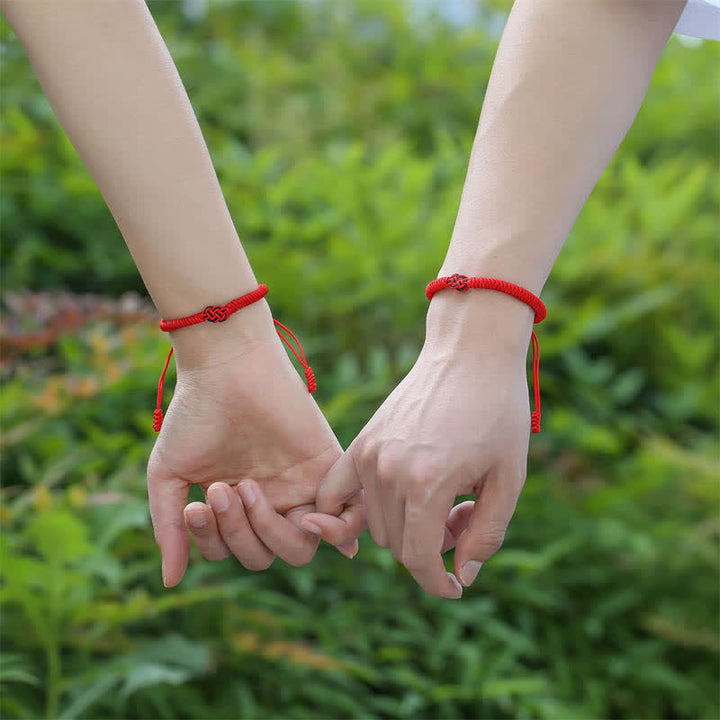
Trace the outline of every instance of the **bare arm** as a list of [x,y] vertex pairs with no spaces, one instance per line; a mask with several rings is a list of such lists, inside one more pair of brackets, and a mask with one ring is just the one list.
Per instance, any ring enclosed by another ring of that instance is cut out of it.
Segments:
[[[258,286],[227,208],[203,138],[181,79],[143,0],[63,0],[3,0],[0,8],[24,47],[56,115],[106,200],[156,306],[164,317],[173,318],[192,314],[209,304],[222,304]],[[209,354],[229,353],[247,336],[273,333],[267,304],[262,302],[231,317],[224,325],[195,327],[172,334],[179,367],[194,366]]]
[[[516,0],[498,48],[480,118],[453,235],[440,275],[459,273],[505,278],[539,294],[562,246],[583,205],[635,119],[660,56],[687,0]],[[452,323],[444,308],[456,319],[460,311],[471,326],[474,314],[489,302],[501,304],[515,317],[524,316],[520,343],[527,348],[532,313],[508,297],[488,298],[487,293],[459,298],[448,292],[434,298],[428,316],[429,330]]]
[[[516,0],[499,45],[479,123],[453,237],[440,274],[464,273],[505,279],[539,293],[576,216],[633,121],[661,53],[685,4],[684,0]],[[443,292],[434,297],[428,312],[426,341],[418,361],[325,478],[318,496],[318,509],[336,515],[359,487],[364,488],[368,522],[373,538],[407,566],[422,587],[436,596],[459,597],[462,591],[454,576],[446,574],[440,553],[456,545],[455,575],[465,586],[472,583],[482,562],[499,549],[525,479],[530,423],[525,361],[534,313],[525,304],[500,293],[476,290],[465,293]],[[323,537],[336,543],[346,540],[338,519],[312,513],[305,520],[323,527]],[[474,493],[477,501],[453,507],[457,494]]]
[[[92,175],[111,210],[156,305],[166,319],[190,315],[210,304],[224,304],[258,286],[230,217],[196,118],[171,58],[145,4],[140,0],[4,0],[0,7],[25,48],[58,119]],[[196,325],[171,333],[178,366],[178,384],[148,465],[148,488],[155,535],[163,555],[163,579],[167,586],[178,584],[186,568],[189,546],[185,521],[192,529],[199,548],[208,559],[218,560],[232,553],[249,569],[265,569],[277,554],[295,565],[310,561],[318,540],[298,527],[300,516],[313,509],[317,484],[342,451],[339,444],[276,337],[268,304],[262,300],[234,314],[225,323]],[[188,489],[193,482],[202,486],[211,505],[193,503],[186,508]],[[246,513],[252,517],[262,539],[252,531]],[[264,493],[257,503],[252,501],[252,488]]]

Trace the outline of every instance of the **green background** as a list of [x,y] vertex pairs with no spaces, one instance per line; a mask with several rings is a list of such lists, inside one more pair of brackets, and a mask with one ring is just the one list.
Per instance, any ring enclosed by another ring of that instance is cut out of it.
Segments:
[[[209,564],[196,553],[180,587],[164,591],[147,512],[144,467],[152,445],[151,410],[167,342],[129,290],[145,293],[119,232],[92,181],[55,120],[15,36],[2,24],[1,196],[3,313],[2,412],[2,717],[29,718],[708,718],[718,716],[718,201],[718,45],[670,39],[636,122],[582,212],[542,294],[550,313],[540,329],[544,432],[531,438],[528,480],[504,544],[459,603],[427,597],[389,554],[363,535],[359,556],[351,563],[324,545],[311,565],[295,570],[278,561],[265,573],[248,573],[232,560]],[[464,24],[433,14],[420,2],[151,2],[197,113],[233,216],[258,277],[270,285],[273,314],[298,332],[319,378],[319,403],[345,446],[412,364],[422,340],[426,282],[435,276],[450,237],[476,123],[508,2],[486,3]]]

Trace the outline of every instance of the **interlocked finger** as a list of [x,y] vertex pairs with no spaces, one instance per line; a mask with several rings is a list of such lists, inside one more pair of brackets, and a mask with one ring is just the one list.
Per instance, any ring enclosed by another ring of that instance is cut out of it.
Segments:
[[237,490],[243,506],[254,532],[273,553],[290,564],[296,566],[306,565],[314,556],[319,541],[316,535],[305,531],[285,517],[276,512],[258,484],[251,480],[244,480],[238,486]]
[[243,566],[250,570],[265,570],[273,563],[274,554],[257,536],[253,530],[239,497],[233,489],[225,483],[217,482],[209,487],[207,495],[214,514],[223,541]]
[[185,508],[184,515],[186,524],[201,554],[210,561],[222,560],[232,554],[220,533],[215,516],[210,506],[200,502],[192,502]]

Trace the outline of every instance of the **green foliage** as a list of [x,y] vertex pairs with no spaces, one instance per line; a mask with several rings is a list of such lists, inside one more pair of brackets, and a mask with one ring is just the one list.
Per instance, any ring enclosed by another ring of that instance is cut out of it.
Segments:
[[[541,328],[544,432],[532,441],[528,480],[503,549],[484,566],[476,584],[458,604],[426,597],[392,557],[363,537],[360,555],[350,563],[326,546],[311,565],[295,570],[278,561],[265,573],[246,573],[231,560],[211,564],[196,556],[182,585],[164,591],[147,514],[143,472],[153,442],[150,421],[156,382],[168,344],[152,326],[99,321],[33,348],[5,374],[2,396],[2,641],[0,713],[9,718],[335,718],[717,718],[718,714],[718,423],[717,206],[717,47],[689,48],[671,40],[637,121],[585,207],[543,293],[551,314]],[[230,206],[259,277],[270,284],[274,314],[298,331],[318,373],[320,403],[345,445],[411,364],[422,338],[425,282],[437,269],[452,228],[474,129],[496,43],[489,14],[479,23],[454,28],[439,18],[424,22],[402,3],[214,3],[206,15],[189,12],[203,4],[150,3],[190,92]],[[3,25],[2,279],[6,290],[59,288],[116,295],[142,285],[106,207],[44,100],[18,44]]]

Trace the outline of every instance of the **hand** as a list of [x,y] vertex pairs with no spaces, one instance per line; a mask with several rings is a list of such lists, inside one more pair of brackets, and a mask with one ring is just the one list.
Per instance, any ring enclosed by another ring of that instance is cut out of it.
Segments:
[[[274,334],[245,344],[241,352],[229,353],[221,360],[208,361],[206,357],[195,366],[179,370],[177,386],[148,465],[148,486],[153,527],[163,558],[163,579],[166,586],[175,586],[183,577],[189,554],[189,540],[183,514],[204,557],[218,561],[232,553],[249,569],[265,569],[277,554],[296,566],[312,559],[318,543],[317,537],[299,528],[300,517],[313,509],[318,483],[341,454],[341,448],[327,422]],[[212,507],[198,502],[185,506],[189,489],[194,482],[202,487]],[[243,506],[254,489],[258,500],[247,510],[264,536],[261,541],[250,528]],[[242,479],[242,496],[235,490]]]
[[[308,529],[318,525],[324,539],[338,545],[351,537],[342,533],[337,519],[320,513],[338,515],[362,486],[371,537],[382,547],[390,547],[396,559],[404,564],[427,593],[447,598],[460,598],[463,589],[453,574],[446,572],[441,553],[456,545],[454,571],[464,586],[473,583],[481,564],[499,549],[525,479],[530,422],[525,359],[530,317],[525,309],[509,306],[509,314],[519,316],[513,341],[503,339],[505,314],[469,317],[470,325],[462,321],[461,298],[443,298],[443,306],[456,308],[455,324],[448,322],[440,332],[429,323],[428,339],[413,369],[396,388],[324,479],[317,497],[318,513],[306,514],[300,524]],[[453,506],[458,495],[474,493],[477,500]],[[492,298],[486,304],[506,308],[508,299]]]

